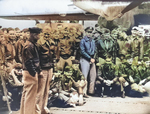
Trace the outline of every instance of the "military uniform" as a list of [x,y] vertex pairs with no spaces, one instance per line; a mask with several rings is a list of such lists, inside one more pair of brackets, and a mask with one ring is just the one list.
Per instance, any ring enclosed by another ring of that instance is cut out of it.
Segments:
[[15,51],[16,49],[15,53],[16,51],[15,58],[16,62],[19,63],[17,62],[22,63],[22,53],[23,47],[26,41],[27,40],[19,39],[18,40],[15,45]]
[[40,60],[37,46],[35,44],[38,39],[35,38],[39,38],[38,36],[34,37],[33,34],[34,33],[35,33],[39,34],[41,31],[41,29],[37,28],[29,28],[31,36],[24,46],[23,51],[22,59],[23,61],[23,85],[24,83],[22,97],[21,99],[20,114],[35,114],[37,110],[36,107],[36,100],[38,89],[38,84],[39,75],[41,72],[40,64]]
[[38,82],[39,84],[37,96],[36,106],[39,106],[41,113],[39,114],[45,114],[49,113],[49,109],[47,107],[48,97],[50,86],[50,82],[52,78],[54,65],[53,64],[53,59],[51,51],[51,45],[49,41],[50,37],[50,32],[48,28],[44,28],[43,31],[43,35],[39,40],[37,46],[38,44],[38,50],[39,54],[40,62],[41,69],[43,74],[41,78],[39,78]]
[[[89,83],[88,94],[93,95],[95,91],[94,92],[95,88],[94,90],[95,86],[96,74],[96,68],[95,63],[94,63],[95,62],[95,58],[94,56],[96,51],[96,47],[94,39],[93,40],[91,36],[93,29],[92,27],[87,27],[85,30],[88,35],[89,36],[84,36],[84,38],[80,41],[80,45],[81,59],[80,57],[81,70],[86,80],[87,80],[88,74],[89,74],[90,79]],[[94,59],[94,61],[93,63],[93,61]],[[86,94],[85,92],[84,94]],[[92,63],[91,61],[92,60]]]

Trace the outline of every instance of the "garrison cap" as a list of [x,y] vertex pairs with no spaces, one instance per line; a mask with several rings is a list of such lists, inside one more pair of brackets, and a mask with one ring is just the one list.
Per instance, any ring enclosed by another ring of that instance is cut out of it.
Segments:
[[34,28],[29,28],[30,33],[35,33],[40,34],[42,31],[43,30],[37,27],[32,27]]
[[81,63],[77,60],[72,60],[72,64],[78,64]]

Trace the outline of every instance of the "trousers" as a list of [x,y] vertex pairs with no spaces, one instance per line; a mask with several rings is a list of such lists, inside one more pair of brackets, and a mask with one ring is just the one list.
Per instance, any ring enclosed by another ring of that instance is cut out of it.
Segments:
[[63,69],[65,65],[66,62],[70,67],[72,64],[73,57],[72,56],[67,59],[63,59],[61,56],[57,64],[57,69],[59,70],[63,70]]
[[37,75],[34,77],[30,75],[28,71],[23,71],[23,84],[24,84],[22,96],[21,100],[20,113],[21,114],[46,114],[46,110],[45,112],[44,107],[47,107],[48,97],[48,95],[50,87],[50,82],[52,78],[53,73],[53,69],[52,68],[47,70],[42,70],[43,74],[41,77],[37,77],[39,76]]
[[36,113],[39,114],[46,114],[46,112],[44,108],[45,107],[47,107],[48,98],[50,86],[50,82],[52,78],[53,72],[53,68],[45,70],[42,70],[43,75],[42,77],[38,79],[38,88],[36,102]]
[[[89,82],[87,81],[88,82],[83,92],[85,95],[87,91],[89,93],[91,94],[94,94],[95,90],[94,88],[95,88],[96,74],[96,68],[95,63],[90,64],[90,62],[83,58],[80,59],[81,70],[86,80],[88,79],[88,74],[89,76]],[[88,86],[87,85],[89,85],[89,89]]]
[[23,91],[21,99],[20,114],[35,114],[36,110],[36,99],[38,88],[38,76],[36,73],[35,77],[31,76],[28,71],[25,71],[24,69],[23,74],[23,82],[24,86],[23,87]]

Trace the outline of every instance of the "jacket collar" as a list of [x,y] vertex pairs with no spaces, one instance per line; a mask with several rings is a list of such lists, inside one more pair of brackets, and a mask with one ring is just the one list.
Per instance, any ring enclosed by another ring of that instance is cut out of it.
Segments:
[[86,35],[84,38],[86,42],[90,40]]

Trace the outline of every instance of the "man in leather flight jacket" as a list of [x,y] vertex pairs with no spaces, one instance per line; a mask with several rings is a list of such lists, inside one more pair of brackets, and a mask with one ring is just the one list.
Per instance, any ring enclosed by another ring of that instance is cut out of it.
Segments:
[[50,42],[50,29],[51,31],[50,27],[45,26],[43,29],[42,35],[41,36],[37,43],[38,43],[39,54],[40,60],[40,65],[42,70],[42,74],[43,74],[41,78],[39,80],[39,85],[37,97],[36,105],[38,105],[41,111],[42,112],[38,114],[49,114],[50,112],[51,111],[47,108],[48,96],[49,91],[50,87],[50,82],[52,78],[53,72],[53,67],[54,67],[52,55],[50,47],[51,47]]
[[92,27],[88,27],[85,29],[86,35],[87,36],[83,36],[85,37],[80,41],[80,45],[81,57],[80,62],[81,66],[81,70],[86,80],[87,80],[88,75],[89,73],[89,80],[90,78],[88,92],[87,89],[85,89],[84,93],[86,97],[86,93],[87,91],[89,95],[93,96],[94,95],[96,75],[96,71],[95,60],[94,56],[96,51],[96,48],[94,39],[92,39],[92,33],[94,28]]
[[39,35],[41,31],[41,29],[36,27],[32,27],[34,28],[29,28],[30,33],[30,37],[28,41],[26,41],[25,45],[24,45],[22,57],[23,71],[23,85],[24,83],[22,97],[21,99],[20,114],[35,114],[36,110],[36,98],[38,90],[39,82],[38,84],[39,76],[43,74],[42,73],[40,67],[40,63],[39,54],[37,48],[37,46],[35,44],[39,38]]

